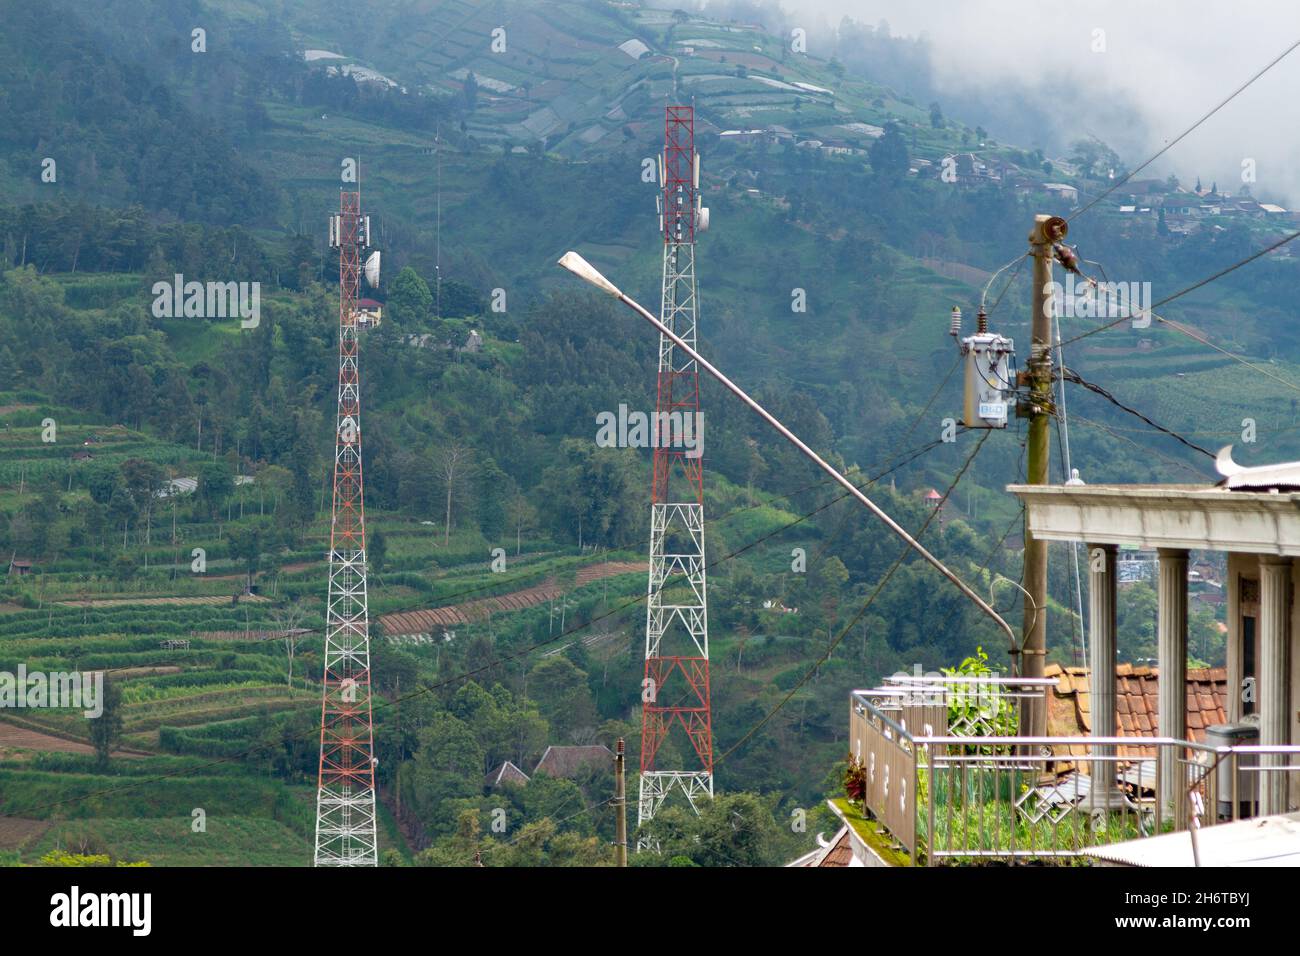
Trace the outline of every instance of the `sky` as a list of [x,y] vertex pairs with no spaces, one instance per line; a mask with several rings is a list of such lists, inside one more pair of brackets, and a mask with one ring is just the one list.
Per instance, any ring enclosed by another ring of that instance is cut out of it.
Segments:
[[[1072,3],[1030,3],[995,0],[781,0],[793,23],[804,17],[834,26],[844,15],[871,26],[885,19],[893,35],[926,36],[934,51],[935,80],[939,90],[976,94],[996,112],[997,93],[1009,83],[1022,85],[1060,120],[1053,141],[1062,144],[1092,133],[1113,146],[1131,167],[1141,162],[1197,120],[1300,37],[1300,5],[1292,0],[1123,0],[1078,0]],[[1300,206],[1300,49],[1296,49],[1150,169],[1162,177],[1174,172],[1188,186],[1199,174],[1206,186],[1216,180],[1222,190],[1235,192],[1242,182],[1242,161],[1254,160],[1253,194]],[[1018,141],[991,118],[983,123],[995,139]]]

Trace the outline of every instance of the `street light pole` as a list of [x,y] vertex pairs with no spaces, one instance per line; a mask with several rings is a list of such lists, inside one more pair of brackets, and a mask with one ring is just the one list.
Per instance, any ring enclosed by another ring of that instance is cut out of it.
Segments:
[[619,289],[577,253],[570,250],[558,261],[559,265],[622,302],[646,320],[710,375],[763,419],[833,480],[866,507],[896,535],[963,593],[1006,633],[1013,646],[1017,643],[1015,632],[993,607],[862,492],[862,490],[823,459],[762,406],[702,356],[689,344],[642,306]]

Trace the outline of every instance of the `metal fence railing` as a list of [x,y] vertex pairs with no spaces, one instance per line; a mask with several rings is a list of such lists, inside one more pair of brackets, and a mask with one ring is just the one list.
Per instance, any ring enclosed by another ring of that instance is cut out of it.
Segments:
[[[901,696],[887,688],[853,693],[850,735],[851,754],[861,766],[863,807],[879,820],[914,861],[934,865],[981,861],[1074,858],[1098,846],[1256,815],[1269,774],[1284,774],[1282,793],[1299,791],[1300,747],[1216,747],[1163,737],[1028,737],[985,733],[957,735],[949,730],[949,709],[937,695]],[[1164,773],[1175,772],[1178,784],[1165,788]]]

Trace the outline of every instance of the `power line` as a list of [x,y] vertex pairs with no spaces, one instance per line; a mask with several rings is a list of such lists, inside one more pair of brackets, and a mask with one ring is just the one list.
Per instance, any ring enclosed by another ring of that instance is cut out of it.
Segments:
[[1211,458],[1215,457],[1214,453],[1192,442],[1178,433],[1157,423],[1142,413],[1118,400],[1112,393],[1100,386],[1085,380],[1071,369],[1063,367],[1060,374],[1063,380],[1080,385],[1101,396],[1122,410],[1138,418],[1153,428],[1174,438],[1187,447]]
[[1195,130],[1300,46],[1300,40],[1297,40],[1230,94],[1175,138],[1159,150],[1147,160],[1117,181],[1068,218],[1068,222],[1078,218],[1160,157]]
[[[614,802],[615,798],[611,797],[586,807],[575,813],[559,819],[551,821],[558,829],[561,825],[591,812],[609,805]],[[499,846],[513,846],[526,836],[529,835],[527,822],[513,839],[499,842]],[[548,816],[542,819],[550,819]],[[532,821],[536,823],[541,821]]]
[[[1166,320],[1156,315],[1154,310],[1206,285],[1250,263],[1300,237],[1300,230],[1289,234],[1266,247],[1235,263],[1209,276],[1154,303],[1146,310],[1161,321],[1173,325]],[[1060,345],[1068,345],[1114,327],[1134,317],[1127,313],[1108,323],[1089,330],[1064,341]],[[1279,379],[1292,388],[1300,389],[1296,386]],[[1089,280],[1095,285],[1096,280]]]
[[[1007,292],[1018,276],[1025,260],[1031,255],[1027,252],[1015,261],[1015,269],[1009,277],[991,306],[988,310],[988,313],[995,312],[998,306]],[[988,286],[985,287],[985,294],[987,294]],[[983,309],[983,297],[980,304]],[[989,280],[991,285],[992,279]]]
[[[1232,429],[1225,431],[1203,430],[1181,432],[1188,437],[1203,437],[1217,439],[1240,437],[1240,429]],[[1136,426],[1106,425],[1106,430],[1116,432],[1131,432],[1137,434],[1147,433],[1148,429]],[[1300,423],[1293,423],[1289,425],[1269,426],[1269,432],[1274,433],[1286,433],[1300,429]]]
[[[1057,431],[1063,482],[1073,480],[1073,471],[1069,435],[1069,421],[1064,380],[1058,382],[1059,397],[1058,401],[1059,415],[1053,416]],[[1069,546],[1074,587],[1075,607],[1078,622],[1077,645],[1079,654],[1077,661],[1081,664],[1088,659],[1086,647],[1086,636],[1083,631],[1082,590],[1078,542],[1071,542]],[[1058,366],[1065,367],[1064,353],[1061,345],[1060,316],[1055,314],[1052,318],[1052,330],[1056,345],[1056,358]],[[1072,635],[1076,633],[1072,621]]]
[[[371,697],[374,710],[394,706],[436,690],[467,680],[527,655],[540,648],[561,640],[648,600],[647,593],[631,599],[585,622],[468,671],[439,681],[426,681],[418,688],[400,697],[389,700],[379,695]],[[40,812],[96,797],[130,791],[146,785],[232,763],[246,758],[258,751],[259,747],[250,747],[237,754],[220,757],[193,767],[184,767],[119,787],[102,788],[83,795],[32,807],[21,808],[18,815]],[[844,492],[813,510],[706,565],[705,571],[711,570],[825,510],[850,494]],[[287,739],[292,742],[305,741],[319,732],[315,727]],[[908,459],[868,480],[868,485],[913,459]],[[913,457],[917,457],[943,441],[939,438],[920,449]],[[666,580],[658,589],[663,590],[667,585]]]
[[[495,581],[454,592],[440,599],[440,603],[433,607],[429,607],[429,599],[423,598],[416,602],[377,612],[375,617],[380,618],[392,615],[442,610],[450,606],[461,598],[488,590],[508,587],[532,575],[526,569],[523,573],[499,581]],[[751,510],[770,506],[773,501],[785,498],[791,498],[813,489],[835,483],[829,479],[822,479],[792,491],[771,496],[765,501],[736,508],[714,519],[714,525]],[[290,635],[281,635],[274,638],[225,642],[225,646],[258,645]],[[299,637],[324,632],[324,627],[297,628],[294,635]],[[133,664],[127,667],[144,666],[157,666],[177,663],[185,658],[173,658],[150,665]],[[596,556],[618,553],[627,549],[602,549]],[[535,584],[546,583],[544,578]],[[501,595],[489,594],[488,598]]]
[[1105,431],[1113,437],[1123,441],[1146,453],[1154,453],[1168,462],[1189,472],[1199,478],[1203,479],[1205,475],[1188,464],[1164,453],[1157,449],[1147,448],[1131,438],[1100,422],[1094,421],[1076,413],[1074,417],[1080,423]]
[[1300,387],[1272,372],[1250,362],[1245,359],[1197,334],[1189,328],[1175,321],[1156,315],[1156,319],[1178,332],[1221,353],[1255,372],[1273,380],[1292,390],[1300,392]]
[[[714,763],[715,767],[742,746],[775,716],[811,678],[830,657],[836,648],[864,615],[908,555],[910,548],[904,548],[854,616],[835,639],[829,644],[825,652],[775,706],[756,723],[734,744],[723,753]],[[940,500],[929,513],[915,536],[919,538],[925,532],[971,464],[992,431],[985,431]]]
[[[980,566],[988,570],[993,559],[1002,548],[1010,534],[1018,525],[1022,525],[1025,508],[1023,502],[1016,515],[1008,525],[1001,536],[985,556]],[[935,632],[944,632],[960,605],[954,605],[949,611],[940,625]]]
[[1009,261],[990,276],[983,289],[980,301],[980,309],[984,310],[985,303],[989,289],[996,278],[1009,267],[1016,266],[1016,271],[1012,273],[1007,282],[1003,287],[1002,291],[995,300],[993,308],[988,311],[994,311],[1009,286],[1019,272],[1021,266],[1030,253],[1026,252]]
[[[899,445],[908,438],[924,418],[945,387],[961,362],[961,356],[959,355],[931,396],[899,440]],[[844,515],[834,531],[825,541],[814,556],[812,564],[819,561],[847,526],[850,516],[855,512],[849,511]],[[894,461],[893,456],[886,461]]]
[[[849,493],[842,493],[824,505],[762,537],[744,548],[717,560],[710,568],[720,564],[779,533],[804,521],[847,497]],[[891,465],[868,480],[858,487],[863,488],[869,487],[883,477],[917,459],[942,442],[940,438],[917,448],[906,458]],[[134,663],[115,668],[101,669],[107,674],[122,670],[168,666],[186,662],[186,658],[180,656],[146,663]],[[452,601],[459,597],[477,592],[489,587],[497,587],[510,582],[494,582],[490,584],[464,590],[448,596],[443,601]],[[774,496],[774,498],[792,497],[805,491],[832,483],[828,478],[788,493]],[[276,638],[226,642],[225,647],[249,645],[261,645],[273,640],[279,640],[291,635]],[[716,519],[715,523],[726,520],[740,513],[754,508],[767,506],[771,501],[736,509]],[[418,605],[382,612],[388,614],[408,613],[421,610],[429,610],[425,606],[426,602],[422,601]],[[323,628],[301,628],[295,630],[292,636],[300,638],[310,634],[320,633]],[[598,618],[583,625],[579,625],[578,629],[597,623]],[[573,631],[564,631],[557,640]],[[637,601],[647,599],[647,597],[639,597]],[[885,459],[889,463],[895,459]],[[634,601],[624,607],[637,603]],[[447,607],[446,603],[439,607]]]

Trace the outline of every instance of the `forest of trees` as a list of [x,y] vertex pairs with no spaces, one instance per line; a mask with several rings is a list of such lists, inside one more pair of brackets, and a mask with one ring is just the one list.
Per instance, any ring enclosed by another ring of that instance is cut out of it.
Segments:
[[[44,569],[89,568],[123,586],[173,521],[214,535],[246,588],[289,556],[319,552],[334,438],[338,274],[322,239],[290,225],[294,172],[269,168],[243,147],[276,125],[269,107],[338,113],[411,134],[438,129],[461,166],[445,221],[461,231],[446,253],[424,205],[384,210],[385,264],[382,325],[363,334],[361,354],[366,506],[429,535],[451,567],[466,539],[566,557],[645,547],[649,456],[595,444],[597,413],[654,406],[655,341],[638,319],[608,300],[549,281],[556,243],[593,214],[559,189],[594,192],[611,219],[649,218],[654,205],[624,158],[568,167],[541,153],[488,155],[463,130],[476,98],[406,95],[303,64],[283,28],[243,24],[200,73],[183,45],[160,45],[139,27],[145,6],[114,0],[104,21],[51,29],[69,6],[0,0],[0,172],[10,184],[0,207],[0,381],[15,400],[2,425],[33,429],[51,409],[66,409],[138,443],[121,461],[72,461],[65,446],[32,453],[41,467],[3,478],[23,489],[0,506],[0,553],[29,557]],[[924,403],[953,357],[916,260],[932,247],[991,272],[1000,248],[1022,249],[1030,205],[1008,188],[955,193],[911,176],[908,132],[892,122],[864,157],[835,161],[791,146],[739,156],[719,146],[716,212],[753,228],[711,234],[702,341],[783,422],[861,483],[909,530],[933,518],[918,492],[953,478],[975,439],[968,435],[913,464],[906,453],[935,442],[940,413]],[[698,817],[672,810],[658,819],[663,864],[736,865],[782,862],[801,843],[788,824],[790,809],[819,806],[828,786],[802,762],[839,753],[847,691],[898,669],[952,665],[983,645],[1006,667],[999,631],[913,556],[905,557],[863,615],[857,613],[898,560],[901,546],[850,501],[835,502],[820,474],[711,382],[705,383],[707,500],[715,739],[735,742],[806,676],[807,692],[718,770],[719,797]],[[580,642],[542,658],[524,652],[555,629],[544,608],[462,628],[455,644],[413,650],[376,640],[374,684],[385,702],[375,728],[380,780],[423,865],[609,864],[609,814],[577,815],[610,794],[607,771],[489,790],[483,776],[506,759],[530,770],[547,746],[639,737],[640,645],[632,638],[621,657],[596,658]],[[1023,465],[1011,431],[926,532],[926,545],[971,581],[1018,578],[1018,554],[1003,544],[1020,518],[999,498]],[[1249,230],[1234,228],[1163,245],[1095,233],[1089,252],[1171,285],[1252,249]],[[261,283],[261,322],[249,330],[215,319],[156,319],[148,308],[152,283],[175,275]],[[311,716],[291,715],[260,726],[250,767],[289,784],[310,784],[316,769]],[[848,69],[879,53],[885,73],[916,70],[924,50],[851,25],[840,32]],[[1266,303],[1240,332],[1243,345],[1292,360],[1300,356],[1300,331]],[[434,582],[394,560],[379,533],[369,555],[381,587],[406,588],[414,605],[431,606]],[[1075,449],[1129,476],[1149,477],[1158,464],[1111,437],[1081,437]],[[787,250],[803,240],[813,247],[815,309],[792,318]],[[1121,607],[1130,658],[1150,651],[1150,587],[1128,589]],[[1223,285],[1257,303],[1284,299],[1285,266],[1266,262]],[[630,281],[658,293],[658,237],[632,252],[608,226]],[[566,613],[583,626],[610,611],[609,597],[585,592]],[[1211,658],[1223,652],[1211,615],[1196,616],[1194,645]],[[1068,565],[1054,562],[1050,586],[1058,606],[1073,606]],[[65,192],[40,194],[42,160],[53,154]],[[1104,143],[1087,143],[1076,158],[1097,169],[1114,159]],[[304,652],[287,683],[319,679],[319,660]],[[491,307],[499,276],[512,277],[510,309]],[[193,495],[162,495],[168,480],[195,476]],[[636,634],[645,611],[634,607],[610,622]],[[780,203],[742,207],[748,182]],[[277,614],[305,598],[296,587],[277,597]],[[735,11],[773,17],[772,5],[735,3]],[[186,4],[174,5],[174,27],[189,36]],[[1069,623],[1053,653],[1069,661]],[[32,608],[31,594],[12,584],[10,597]],[[936,101],[930,128],[948,123]]]

